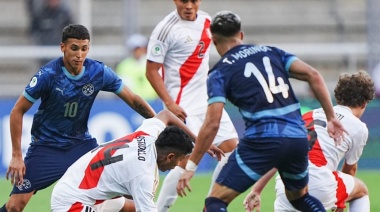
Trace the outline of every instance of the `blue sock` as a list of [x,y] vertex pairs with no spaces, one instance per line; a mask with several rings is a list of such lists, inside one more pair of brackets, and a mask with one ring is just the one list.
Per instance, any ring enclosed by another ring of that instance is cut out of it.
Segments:
[[203,211],[206,212],[227,212],[227,204],[221,200],[217,198],[213,197],[209,197],[205,199],[205,207]]
[[290,201],[291,204],[298,210],[305,212],[326,212],[322,204],[319,200],[314,197],[309,195],[309,193],[306,193],[305,195],[298,199]]
[[5,203],[0,209],[0,212],[7,212],[6,205]]

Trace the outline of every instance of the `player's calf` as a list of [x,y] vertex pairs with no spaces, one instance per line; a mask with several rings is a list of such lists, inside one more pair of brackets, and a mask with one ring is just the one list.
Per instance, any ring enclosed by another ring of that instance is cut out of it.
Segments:
[[324,212],[326,211],[323,206],[321,202],[314,197],[309,195],[309,193],[307,193],[300,198],[293,200],[289,201],[296,209],[305,212]]

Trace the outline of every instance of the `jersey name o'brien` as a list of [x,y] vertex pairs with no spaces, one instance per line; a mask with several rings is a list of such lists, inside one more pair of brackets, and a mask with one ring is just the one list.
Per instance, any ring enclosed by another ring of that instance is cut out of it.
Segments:
[[252,55],[260,52],[264,52],[271,51],[271,50],[272,49],[267,46],[251,46],[251,47],[243,49],[235,53],[231,54],[232,57],[236,60],[238,60],[242,58],[245,58]]
[[146,145],[145,138],[144,136],[140,136],[137,138],[138,146],[138,160],[143,161],[145,161],[146,149]]

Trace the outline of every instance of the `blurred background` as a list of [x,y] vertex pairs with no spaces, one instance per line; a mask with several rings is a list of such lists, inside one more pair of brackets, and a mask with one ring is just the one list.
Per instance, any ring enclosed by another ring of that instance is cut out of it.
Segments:
[[[84,24],[91,32],[91,46],[89,57],[104,62],[114,69],[129,53],[126,46],[126,41],[132,34],[139,33],[148,37],[157,23],[175,8],[173,1],[169,0],[0,0],[0,161],[0,174],[3,178],[11,153],[9,126],[9,114],[15,102],[29,80],[38,69],[42,62],[62,55],[59,47],[61,27],[67,22]],[[221,10],[230,10],[240,15],[246,43],[256,43],[276,46],[296,55],[319,70],[324,77],[332,95],[334,87],[340,73],[365,70],[375,77],[377,63],[380,62],[380,0],[374,0],[215,0],[203,0],[200,9],[212,15]],[[112,96],[101,93],[92,111],[89,124],[90,131],[101,142],[123,135],[132,131],[141,123],[141,119]],[[359,168],[380,169],[380,128],[377,119],[380,115],[380,104],[377,98],[369,106],[363,117],[369,128],[370,137]],[[304,83],[292,81],[302,106],[308,109],[320,107],[310,94],[308,86]],[[25,151],[30,141],[30,130],[32,117],[35,110],[32,108],[24,118],[24,127],[23,146]],[[231,106],[226,105],[240,134],[244,129],[240,116]],[[218,60],[219,56],[212,45],[210,67]],[[157,111],[162,108],[161,103],[157,100],[149,101]],[[53,40],[58,32],[58,40]],[[373,79],[380,81],[380,76]]]

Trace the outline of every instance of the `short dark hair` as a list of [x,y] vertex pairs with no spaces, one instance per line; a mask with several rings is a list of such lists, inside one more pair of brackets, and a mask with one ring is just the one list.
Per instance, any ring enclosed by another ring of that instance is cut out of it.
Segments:
[[193,146],[193,140],[188,134],[178,127],[176,126],[167,126],[159,135],[155,143],[158,148],[165,150],[165,153],[169,152],[174,152],[179,155],[183,154],[184,155],[190,154],[192,150]]
[[226,37],[230,37],[235,35],[241,31],[241,20],[239,16],[230,11],[221,11],[216,14],[213,16],[210,28],[212,34],[215,34],[220,35]]
[[357,107],[362,106],[367,103],[374,99],[375,95],[375,88],[374,83],[369,74],[364,71],[360,71],[353,74],[344,73],[339,76],[338,82],[334,90],[335,97],[337,104],[346,106],[351,107]]
[[85,26],[77,24],[71,24],[64,27],[64,28],[62,32],[62,43],[66,42],[69,38],[72,38],[80,40],[86,40],[86,39],[90,40],[90,35],[88,30]]

